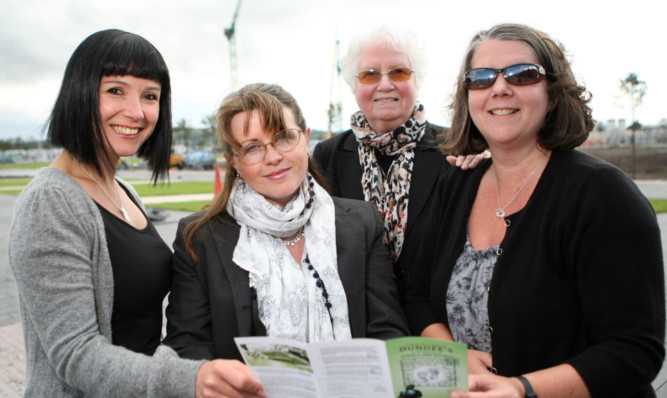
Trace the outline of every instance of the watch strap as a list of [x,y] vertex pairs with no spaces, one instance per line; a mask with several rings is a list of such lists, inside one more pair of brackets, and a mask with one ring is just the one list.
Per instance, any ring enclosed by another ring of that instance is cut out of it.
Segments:
[[535,392],[532,387],[531,383],[522,375],[520,375],[516,378],[523,384],[525,391],[525,397],[528,398],[538,398],[537,394]]

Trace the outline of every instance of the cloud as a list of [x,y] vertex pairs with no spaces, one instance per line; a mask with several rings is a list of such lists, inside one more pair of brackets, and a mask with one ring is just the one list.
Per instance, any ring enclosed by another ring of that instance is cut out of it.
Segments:
[[[396,24],[414,31],[424,43],[429,57],[429,70],[419,96],[432,123],[449,124],[446,107],[466,44],[474,32],[500,22],[526,22],[561,40],[571,54],[575,71],[593,92],[594,117],[601,119],[631,117],[629,109],[620,108],[616,100],[618,81],[634,70],[648,85],[647,97],[637,114],[647,125],[667,116],[664,110],[667,82],[661,70],[666,63],[665,53],[657,48],[662,16],[652,0],[635,0],[631,5],[617,0],[610,0],[602,7],[577,0],[562,0],[545,11],[533,1],[516,0],[510,9],[493,0],[479,0],[474,7],[469,3],[434,0],[416,0],[409,2],[394,0],[339,1],[297,0],[242,0],[236,28],[238,79],[240,84],[262,81],[281,84],[297,98],[311,127],[326,130],[328,104],[332,96],[331,85],[335,40],[340,39],[342,52],[346,49],[349,38],[367,26],[382,23]],[[193,0],[186,2],[162,0],[118,0],[114,2],[92,2],[88,0],[24,0],[4,2],[0,18],[0,93],[0,139],[17,134],[35,135],[34,129],[27,127],[44,120],[53,104],[68,59],[76,47],[86,36],[101,29],[118,28],[142,35],[159,49],[169,66],[172,78],[174,122],[184,119],[194,126],[214,111],[221,100],[231,89],[229,44],[223,32],[231,23],[237,1]],[[343,126],[357,108],[350,90],[342,82],[342,87],[332,93],[344,103]]]

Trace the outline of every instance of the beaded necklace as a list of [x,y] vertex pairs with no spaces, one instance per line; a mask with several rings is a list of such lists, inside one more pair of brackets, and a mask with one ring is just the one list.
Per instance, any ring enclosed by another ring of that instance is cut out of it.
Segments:
[[[313,272],[312,273],[313,278],[316,279],[316,286],[320,288],[322,292],[322,296],[324,299],[324,303],[329,315],[330,321],[333,328],[334,320],[331,311],[332,304],[329,300],[329,295],[323,280],[321,279],[319,274],[312,264],[307,254],[305,255],[304,261],[307,265],[308,270]],[[314,192],[313,188],[314,184],[312,177],[308,174],[309,195],[310,197],[308,201],[305,205],[306,208],[310,208],[314,200]],[[304,227],[301,227],[296,237],[286,241],[284,241],[287,246],[293,246],[301,240],[304,236]]]
[[320,277],[319,274],[310,261],[308,255],[306,255],[304,260],[307,265],[308,270],[312,271],[312,275],[315,280],[316,278],[316,285],[320,288],[322,292],[322,296],[324,299],[324,303],[327,310],[329,314],[330,321],[333,328],[334,319],[331,313],[331,309],[332,305],[329,300],[329,296],[325,285],[323,281]]

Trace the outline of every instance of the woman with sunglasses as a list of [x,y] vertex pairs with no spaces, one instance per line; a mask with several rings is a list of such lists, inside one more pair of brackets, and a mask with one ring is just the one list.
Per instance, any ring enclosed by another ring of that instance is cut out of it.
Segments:
[[[354,39],[341,63],[343,77],[353,92],[360,110],[351,116],[351,129],[318,144],[313,153],[313,157],[322,170],[334,196],[372,201],[378,208],[385,224],[385,243],[390,251],[401,294],[403,290],[403,276],[412,263],[423,235],[419,226],[425,222],[437,177],[450,167],[446,157],[438,150],[435,138],[444,129],[427,121],[424,106],[417,101],[419,88],[426,71],[426,58],[414,34],[380,26]],[[459,166],[465,169],[475,166],[485,156],[471,156],[459,159]]]
[[295,99],[280,86],[267,84],[250,84],[229,95],[223,100],[216,117],[218,138],[226,158],[223,189],[207,210],[187,217],[180,221],[174,246],[173,275],[167,315],[168,322],[166,343],[176,349],[181,356],[200,359],[225,358],[241,358],[233,340],[237,336],[266,336],[288,338],[310,342],[340,340],[356,337],[392,338],[407,335],[407,324],[399,303],[389,257],[382,241],[383,227],[378,212],[370,202],[330,197],[308,154],[310,131]]
[[408,280],[405,310],[413,333],[469,344],[470,392],[454,392],[453,397],[515,396],[642,397],[656,396],[650,384],[662,366],[664,356],[665,312],[664,281],[660,234],[653,208],[629,178],[617,168],[574,149],[585,141],[593,125],[587,90],[576,82],[562,47],[544,33],[524,25],[501,24],[473,36],[462,65],[453,104],[453,122],[443,150],[460,154],[476,153],[488,148],[494,157],[467,174],[453,168],[441,179],[431,220],[426,233],[433,238],[426,240]]

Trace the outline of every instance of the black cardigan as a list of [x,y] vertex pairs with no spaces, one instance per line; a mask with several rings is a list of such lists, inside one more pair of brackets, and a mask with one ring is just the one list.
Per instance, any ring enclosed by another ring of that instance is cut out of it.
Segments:
[[[404,290],[404,276],[413,263],[423,236],[423,230],[421,226],[426,222],[437,180],[451,166],[436,145],[437,136],[443,132],[444,128],[426,122],[425,134],[419,142],[414,151],[414,163],[409,195],[408,216],[404,242],[400,257],[394,265],[394,270],[398,281],[399,293],[402,297]],[[361,183],[362,173],[358,152],[358,142],[352,131],[348,130],[318,144],[313,153],[313,158],[322,170],[329,186],[333,196],[364,200],[364,196]]]
[[[664,360],[665,310],[664,271],[659,227],[651,205],[627,176],[611,165],[578,151],[554,151],[540,180],[524,209],[509,216],[511,224],[501,245],[502,251],[495,266],[489,293],[488,310],[491,329],[493,365],[502,376],[514,376],[564,363],[572,365],[582,377],[593,397],[654,397],[650,383],[658,373]],[[471,172],[452,169],[439,184],[432,222],[427,232],[431,239],[426,240],[415,266],[407,277],[408,289],[405,308],[413,333],[420,334],[430,323],[447,323],[445,296],[453,267],[464,245],[468,218],[481,178],[492,162],[487,161]]]

